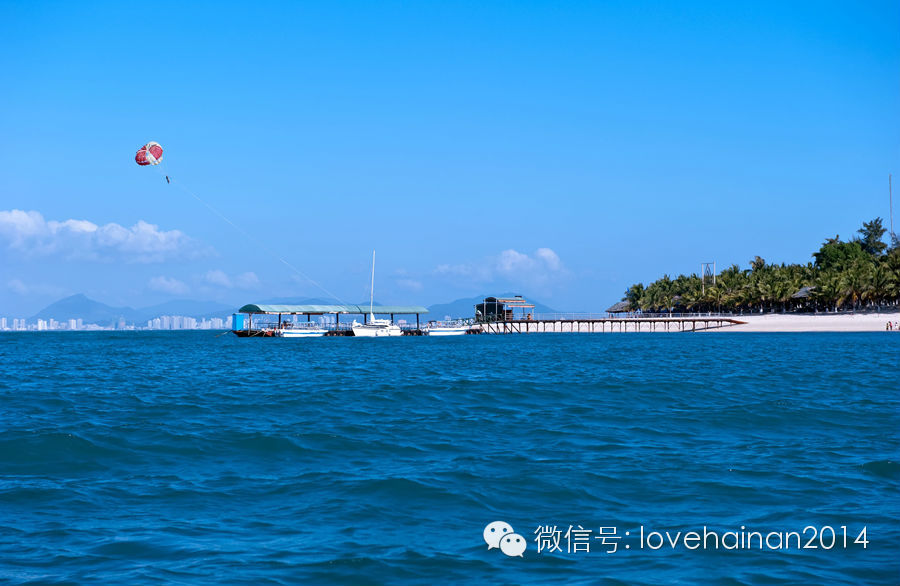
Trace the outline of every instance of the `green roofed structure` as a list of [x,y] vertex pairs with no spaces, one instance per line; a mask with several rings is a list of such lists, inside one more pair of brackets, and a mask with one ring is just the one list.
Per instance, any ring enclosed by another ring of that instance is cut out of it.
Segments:
[[336,325],[340,320],[340,314],[356,314],[364,316],[365,323],[370,313],[374,315],[390,315],[393,322],[394,315],[416,315],[416,330],[419,330],[420,315],[428,313],[428,309],[422,306],[379,305],[371,307],[371,313],[369,305],[343,304],[330,305],[324,304],[294,305],[286,304],[248,304],[241,307],[235,315],[233,323],[235,332],[244,328],[243,318],[238,319],[238,314],[247,314],[249,318],[247,325],[247,330],[252,330],[253,315],[278,315],[278,327],[281,327],[282,316],[289,315],[307,315],[307,322],[310,315],[334,315]]
[[[254,314],[268,314],[272,315],[279,314],[302,315],[345,314],[358,314],[365,315],[370,313],[369,305],[344,304],[340,305],[301,305],[261,304],[247,304],[239,309],[237,313]],[[422,306],[379,306],[372,307],[371,313],[375,314],[417,315],[428,313],[428,309]]]

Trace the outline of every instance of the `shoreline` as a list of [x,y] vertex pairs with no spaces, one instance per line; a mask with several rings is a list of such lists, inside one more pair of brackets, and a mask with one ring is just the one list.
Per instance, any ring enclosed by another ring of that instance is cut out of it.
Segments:
[[[706,330],[703,332],[860,332],[891,331],[900,333],[900,312],[884,313],[830,314],[770,314],[733,316],[733,318],[747,323]],[[893,324],[893,330],[887,330],[887,325],[889,321]]]

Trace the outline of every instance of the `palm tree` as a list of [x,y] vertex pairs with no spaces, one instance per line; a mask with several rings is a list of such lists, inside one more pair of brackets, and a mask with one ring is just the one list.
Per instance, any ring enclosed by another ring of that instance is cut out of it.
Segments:
[[761,257],[757,255],[754,259],[750,261],[751,270],[754,272],[761,270],[766,267],[765,260]]
[[675,295],[672,282],[668,275],[664,275],[660,282],[659,295],[658,299],[661,304],[661,308],[663,308],[671,314],[673,305],[673,299]]
[[[759,255],[750,261],[750,269],[743,270],[737,265],[731,265],[717,276],[715,286],[704,288],[701,278],[696,274],[680,275],[673,280],[667,275],[649,285],[637,284],[628,289],[624,298],[632,309],[671,312],[676,305],[691,311],[708,311],[714,309],[736,311],[786,311],[802,308],[833,310],[848,306],[856,309],[864,305],[900,304],[900,246],[886,249],[878,244],[883,233],[881,220],[866,222],[859,232],[863,237],[844,243],[838,236],[828,239],[814,255],[816,263],[769,265]],[[795,302],[792,295],[805,287],[810,288],[811,296]]]
[[621,301],[627,301],[629,305],[629,311],[637,311],[642,309],[642,300],[645,290],[643,284],[639,283],[633,285],[627,290],[625,295]]
[[814,292],[813,297],[824,304],[825,308],[836,311],[841,304],[842,300],[841,293],[841,279],[839,274],[829,271],[824,271],[817,279]]
[[854,310],[858,309],[861,300],[866,290],[866,286],[870,270],[870,265],[857,259],[842,273],[842,285],[844,298],[850,302]]
[[891,277],[889,270],[884,264],[877,264],[871,271],[869,275],[869,285],[868,289],[864,294],[865,299],[877,305],[879,310],[881,309],[881,303],[887,299],[890,293]]

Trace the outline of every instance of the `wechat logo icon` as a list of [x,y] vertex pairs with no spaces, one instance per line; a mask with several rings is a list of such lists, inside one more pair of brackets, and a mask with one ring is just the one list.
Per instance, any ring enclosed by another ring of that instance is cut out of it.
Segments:
[[511,525],[502,521],[495,521],[488,524],[483,531],[483,537],[488,546],[488,550],[498,548],[506,555],[512,557],[522,557],[527,545],[525,539],[522,535],[515,533]]

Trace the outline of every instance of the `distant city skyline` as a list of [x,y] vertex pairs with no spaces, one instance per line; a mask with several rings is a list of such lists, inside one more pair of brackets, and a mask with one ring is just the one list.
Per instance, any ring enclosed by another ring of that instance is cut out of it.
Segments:
[[146,324],[140,324],[120,318],[112,323],[87,323],[81,318],[70,318],[65,320],[14,318],[0,317],[0,331],[14,332],[33,331],[88,331],[111,330],[210,330],[231,329],[232,317],[222,318],[202,318],[198,319],[190,316],[161,316],[147,321]]
[[[805,262],[826,237],[851,237],[861,222],[888,215],[887,178],[900,161],[900,34],[900,4],[884,1],[850,4],[819,2],[728,4],[705,2],[647,5],[616,3],[403,5],[274,3],[262,8],[227,2],[209,6],[163,3],[156,9],[123,3],[53,4],[38,1],[0,4],[0,29],[4,172],[0,182],[0,315],[27,317],[60,298],[80,292],[112,306],[148,306],[180,298],[236,305],[277,297],[326,297],[355,301],[368,297],[371,250],[378,249],[375,296],[391,303],[427,305],[504,291],[516,291],[567,311],[600,311],[620,298],[631,284],[699,270],[700,262],[745,266],[757,254],[772,263]],[[165,147],[164,169],[138,167],[135,150],[152,139]],[[153,38],[153,57],[135,55],[136,43]]]

